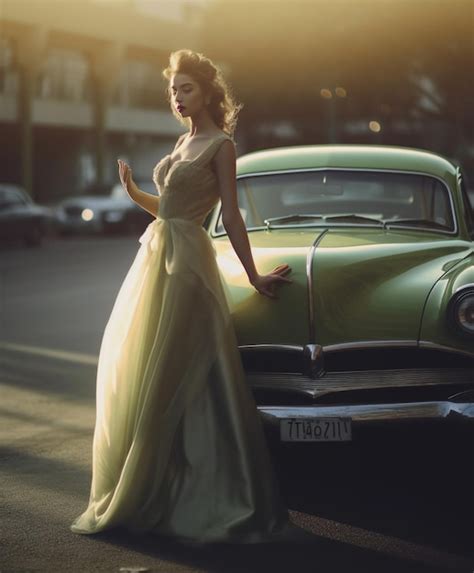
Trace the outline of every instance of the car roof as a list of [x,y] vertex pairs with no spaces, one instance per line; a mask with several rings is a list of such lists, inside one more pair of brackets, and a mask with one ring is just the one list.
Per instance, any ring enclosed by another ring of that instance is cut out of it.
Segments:
[[19,185],[11,183],[6,183],[0,182],[0,188],[1,190],[5,190],[12,191],[10,190],[16,191],[20,191],[21,193],[25,193],[25,192],[24,188]]
[[345,168],[397,170],[421,172],[444,178],[448,175],[454,176],[456,172],[456,165],[444,157],[433,152],[416,148],[397,146],[348,144],[332,144],[328,145],[302,145],[272,148],[251,152],[237,158],[237,175],[243,175],[251,173],[311,168]]

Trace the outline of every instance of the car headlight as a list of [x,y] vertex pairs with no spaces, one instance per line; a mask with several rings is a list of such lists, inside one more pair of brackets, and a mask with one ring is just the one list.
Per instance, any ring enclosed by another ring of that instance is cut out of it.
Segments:
[[93,210],[89,208],[86,208],[81,211],[81,218],[85,221],[91,221],[95,216],[94,212]]
[[451,300],[449,312],[450,318],[457,329],[464,333],[474,335],[474,289],[466,288],[455,293]]

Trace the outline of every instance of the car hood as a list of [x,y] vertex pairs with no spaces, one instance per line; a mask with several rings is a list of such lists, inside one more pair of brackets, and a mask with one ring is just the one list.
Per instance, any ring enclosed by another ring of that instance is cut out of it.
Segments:
[[345,230],[330,229],[320,238],[313,255],[311,272],[312,314],[315,341],[323,346],[364,341],[403,340],[418,340],[424,306],[431,290],[437,281],[455,264],[469,254],[472,246],[466,242],[438,234],[397,230],[359,230],[353,228]]
[[394,229],[352,228],[289,228],[248,232],[256,267],[262,275],[269,272],[279,264],[288,263],[292,270],[290,277],[293,282],[280,288],[277,301],[258,295],[249,282],[227,236],[220,237],[214,242],[219,266],[224,276],[239,345],[260,344],[281,344],[302,345],[312,342],[325,346],[366,341],[418,341],[424,307],[429,294],[435,283],[457,263],[471,252],[473,244],[440,233]]

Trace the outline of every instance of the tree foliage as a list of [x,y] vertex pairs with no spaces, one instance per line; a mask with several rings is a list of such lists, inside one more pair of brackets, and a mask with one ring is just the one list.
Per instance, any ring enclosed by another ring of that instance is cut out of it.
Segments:
[[[472,71],[474,67],[474,0],[361,0],[277,1],[218,0],[208,6],[203,31],[203,50],[215,59],[230,65],[229,77],[237,97],[244,105],[238,130],[245,131],[252,145],[272,144],[268,136],[258,136],[259,125],[287,119],[295,128],[295,137],[290,143],[305,141],[323,142],[328,140],[328,106],[332,105],[338,125],[338,142],[364,141],[432,147],[467,161],[474,161],[474,87]],[[358,121],[367,124],[372,119],[383,125],[380,134],[374,134],[368,129],[351,136],[349,126]],[[334,98],[332,103],[320,95],[322,88],[333,90],[339,86],[346,90],[347,98]]]

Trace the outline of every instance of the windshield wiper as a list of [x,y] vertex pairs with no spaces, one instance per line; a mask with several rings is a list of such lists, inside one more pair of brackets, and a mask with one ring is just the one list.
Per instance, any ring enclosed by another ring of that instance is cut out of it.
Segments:
[[430,228],[441,229],[445,230],[450,228],[448,226],[437,222],[432,220],[419,218],[405,218],[403,219],[389,219],[383,220],[384,226],[402,225],[411,226],[424,226]]
[[364,216],[355,214],[344,214],[342,215],[338,215],[324,216],[323,219],[329,221],[342,220],[366,222],[375,223],[383,227],[383,222],[379,219]]
[[272,223],[287,222],[302,220],[315,219],[322,219],[323,217],[317,214],[292,214],[290,215],[265,219],[264,222],[268,229]]
[[312,214],[292,214],[290,215],[265,219],[264,221],[268,229],[272,223],[289,222],[293,221],[317,219],[324,222],[329,221],[336,221],[340,220],[343,221],[367,223],[374,223],[380,226],[384,225],[380,219],[373,218],[355,214],[328,215]]

